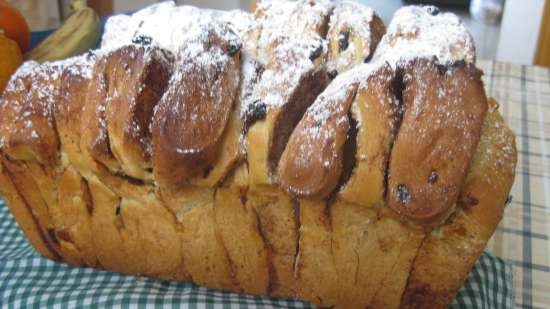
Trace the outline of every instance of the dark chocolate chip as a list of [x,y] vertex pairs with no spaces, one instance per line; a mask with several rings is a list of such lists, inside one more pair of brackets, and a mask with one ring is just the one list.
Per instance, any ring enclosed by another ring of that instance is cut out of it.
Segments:
[[348,48],[349,44],[349,40],[350,32],[348,31],[344,31],[340,33],[338,38],[339,50],[340,52],[344,51]]
[[322,44],[319,44],[311,53],[309,57],[309,59],[313,62],[315,60],[322,54],[323,48]]
[[428,183],[434,184],[433,183],[437,182],[438,178],[438,173],[437,175],[436,171],[432,171],[429,176],[428,179]]
[[242,47],[242,43],[240,41],[236,40],[233,40],[229,42],[229,45],[227,51],[229,55],[229,56],[233,56],[240,51]]
[[335,68],[334,70],[331,70],[327,72],[328,76],[330,79],[334,79],[338,74],[338,72]]
[[434,16],[439,14],[440,13],[440,9],[438,7],[434,6],[427,6],[426,9],[428,13]]
[[508,195],[508,196],[505,202],[505,205],[509,205],[512,201],[513,200],[513,196],[512,195]]
[[407,186],[403,184],[398,184],[396,188],[396,192],[397,198],[400,203],[406,204],[410,202],[411,198],[409,190]]
[[115,210],[115,214],[118,218],[121,214],[121,207],[119,206],[117,206]]
[[152,41],[152,39],[151,37],[139,34],[135,34],[133,38],[132,37],[132,42],[133,44],[137,44],[147,46],[151,45]]

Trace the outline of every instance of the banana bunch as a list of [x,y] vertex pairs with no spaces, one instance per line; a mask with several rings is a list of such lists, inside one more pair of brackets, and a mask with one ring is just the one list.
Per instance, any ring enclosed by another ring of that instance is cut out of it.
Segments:
[[60,60],[84,53],[90,49],[96,46],[100,38],[100,22],[97,14],[92,8],[86,7],[86,0],[77,0],[72,3],[72,8],[75,10],[59,28],[38,45],[24,55],[26,60],[34,60],[40,62]]

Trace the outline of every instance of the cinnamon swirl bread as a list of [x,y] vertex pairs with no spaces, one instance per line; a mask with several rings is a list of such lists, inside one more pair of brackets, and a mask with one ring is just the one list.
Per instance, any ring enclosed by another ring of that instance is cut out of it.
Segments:
[[516,157],[514,136],[498,113],[498,104],[485,95],[472,38],[457,17],[430,7],[411,6],[399,9],[387,29],[373,10],[358,3],[302,0],[263,2],[254,14],[238,11],[224,12],[160,3],[131,15],[109,20],[101,48],[78,57],[54,63],[25,63],[13,77],[0,99],[0,192],[30,243],[45,257],[77,265],[174,280],[191,281],[204,286],[243,293],[298,298],[322,307],[349,308],[445,308],[451,302],[500,221],[514,176]]

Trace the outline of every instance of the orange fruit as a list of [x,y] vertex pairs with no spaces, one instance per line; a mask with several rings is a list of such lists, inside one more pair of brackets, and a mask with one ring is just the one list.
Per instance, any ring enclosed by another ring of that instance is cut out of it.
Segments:
[[22,54],[20,49],[18,45],[15,41],[8,38],[2,34],[2,30],[0,30],[0,95],[1,95],[12,74],[17,70],[22,63]]
[[3,29],[6,36],[17,42],[20,48],[23,52],[27,50],[30,45],[30,41],[31,37],[29,27],[21,13],[13,6],[9,4],[4,0],[0,0],[0,29]]

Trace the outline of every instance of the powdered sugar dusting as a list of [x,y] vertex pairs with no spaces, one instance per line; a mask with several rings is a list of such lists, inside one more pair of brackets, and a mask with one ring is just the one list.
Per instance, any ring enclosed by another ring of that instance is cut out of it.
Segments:
[[234,32],[242,39],[243,45],[243,52],[255,56],[258,47],[257,46],[260,27],[256,21],[253,14],[240,10],[233,10],[231,11],[219,11],[219,19],[222,21],[227,23],[230,29]]
[[435,7],[427,6],[406,6],[396,12],[384,36],[375,53],[374,59],[378,61],[385,61],[395,68],[399,63],[418,58],[431,58],[436,57],[441,64],[447,64],[461,60],[471,63],[475,62],[475,49],[473,40],[467,29],[456,15],[451,13],[441,13]]
[[330,55],[337,58],[330,60],[336,68],[350,68],[354,63],[354,59],[360,59],[361,63],[370,53],[372,49],[371,34],[372,28],[371,24],[376,13],[370,8],[352,1],[341,1],[335,8],[330,20],[328,37],[337,39],[333,44],[337,44],[343,34],[341,31],[352,31],[354,35],[361,38],[366,44],[365,46],[356,46],[355,40],[349,40],[349,46],[337,55]]
[[255,87],[259,81],[263,71],[263,69],[260,63],[252,58],[246,57],[241,60],[241,84],[239,96],[240,110],[240,117],[244,119],[251,105],[254,104],[253,100],[253,96]]
[[[231,59],[223,45],[221,46],[212,44],[212,42],[221,42],[221,44],[239,44],[240,40],[224,23],[209,21],[200,21],[189,28],[183,37],[182,44],[176,58],[176,68],[170,79],[168,90],[164,95],[165,98],[174,98],[178,92],[178,97],[183,97],[190,94],[184,93],[189,90],[182,86],[190,76],[199,72],[206,74],[205,80],[197,84],[195,91],[201,91],[193,95],[199,95],[203,97],[218,98],[224,97],[219,92],[223,87],[219,83],[223,80],[217,77],[227,69]],[[180,115],[181,105],[179,104],[163,104],[167,106],[161,107],[162,103],[156,106],[154,112],[156,114],[159,108],[171,108],[173,115]],[[213,115],[203,115],[199,113],[184,116],[192,119],[202,117],[210,117]],[[234,81],[239,82],[238,77]]]
[[326,42],[319,40],[304,42],[292,41],[279,45],[273,50],[266,68],[262,76],[254,95],[255,100],[249,102],[263,102],[268,109],[275,108],[281,106],[286,102],[293,89],[299,84],[299,80],[307,73],[315,69],[314,63],[310,59],[311,54],[320,48],[326,51]]
[[[358,86],[362,81],[366,80],[380,68],[380,64],[372,63],[357,66],[348,71],[337,76],[319,96],[306,112],[304,119],[308,118],[313,119],[315,123],[321,124],[326,123],[329,118],[337,114],[341,118],[336,122],[342,122],[346,120],[349,106],[341,103],[351,96],[353,97]],[[330,136],[335,133],[327,131],[321,132],[322,126],[310,127],[307,133],[314,137],[322,133]]]
[[359,36],[367,38],[370,37],[371,29],[368,24],[373,20],[375,14],[374,10],[369,7],[359,4],[353,1],[343,1],[337,5],[330,19],[329,28],[334,28],[339,25],[352,27],[354,31],[358,33]]
[[[112,50],[132,43],[133,38],[141,36],[152,38],[152,43],[170,51],[176,54],[193,34],[188,32],[202,28],[197,24],[204,25],[210,23],[226,23],[230,30],[244,38],[253,34],[257,26],[252,14],[240,10],[224,11],[201,9],[191,6],[176,6],[173,1],[166,1],[148,7],[137,12],[130,16],[124,15],[116,15],[108,19],[101,44],[102,49]],[[245,44],[245,49],[250,47]]]
[[322,39],[319,35],[320,28],[324,25],[325,21],[333,7],[330,1],[322,0],[318,1],[302,0],[296,1],[277,1],[261,2],[256,12],[256,17],[261,28],[261,32],[258,45],[263,49],[259,51],[260,60],[262,61],[268,58],[270,53],[269,49],[280,43],[287,41],[305,41]]

